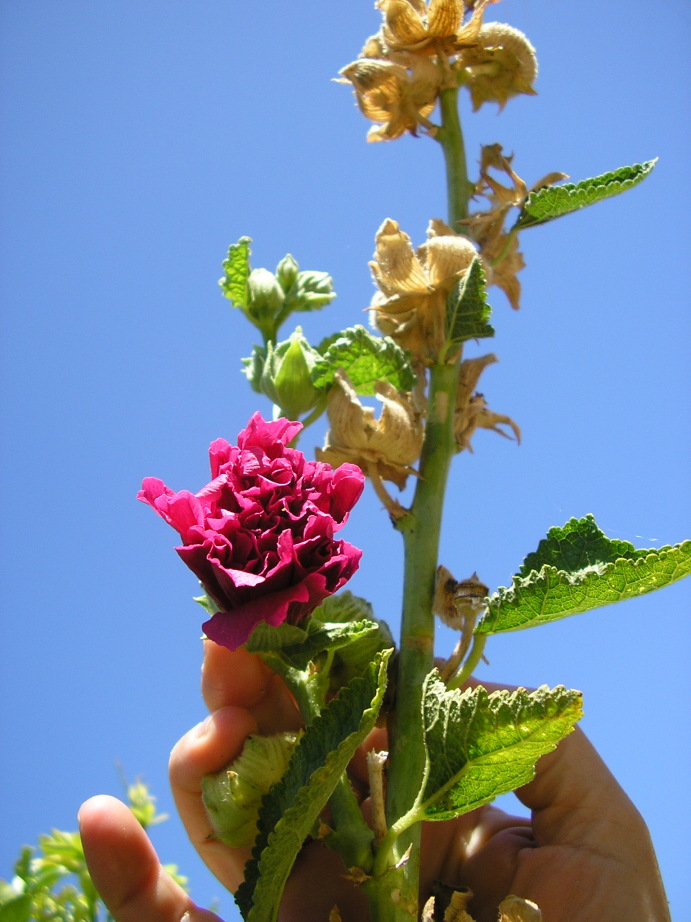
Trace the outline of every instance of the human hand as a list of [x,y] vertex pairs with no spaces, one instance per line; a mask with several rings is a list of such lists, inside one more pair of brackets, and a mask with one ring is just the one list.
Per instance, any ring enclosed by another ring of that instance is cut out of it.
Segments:
[[[426,900],[436,879],[454,887],[469,886],[475,894],[467,909],[478,922],[496,922],[498,903],[510,892],[538,903],[547,922],[661,922],[670,918],[648,831],[640,815],[579,729],[538,762],[536,778],[516,793],[532,813],[531,818],[513,817],[489,805],[450,822],[424,824],[422,842],[421,895]],[[249,850],[231,849],[214,839],[201,799],[201,777],[224,766],[238,754],[248,733],[268,734],[299,727],[299,715],[284,685],[256,657],[241,651],[233,653],[207,641],[201,688],[211,716],[181,739],[171,754],[170,775],[176,804],[192,842],[217,878],[232,891],[239,885]],[[190,912],[189,922],[218,918],[194,908],[188,897],[163,872],[144,833],[123,806],[118,814],[112,799],[93,798],[80,813],[86,857],[100,893],[117,922],[180,922],[183,912]],[[318,842],[311,842],[302,850],[284,894],[280,922],[322,922],[336,903],[345,922],[361,922],[367,911],[358,888],[344,878],[340,857]],[[352,762],[350,772],[354,787],[365,796],[367,776],[363,749]],[[383,731],[374,731],[380,738],[368,740],[368,747],[387,748]]]

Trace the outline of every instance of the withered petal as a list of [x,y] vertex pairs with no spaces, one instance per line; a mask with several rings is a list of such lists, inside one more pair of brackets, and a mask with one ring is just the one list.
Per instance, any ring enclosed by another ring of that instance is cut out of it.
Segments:
[[425,273],[412,246],[409,236],[400,230],[398,223],[390,219],[386,219],[378,230],[376,237],[375,261],[369,264],[379,285],[386,294],[404,293],[427,293],[430,289]]
[[438,39],[453,37],[460,29],[465,10],[464,0],[430,0],[428,16],[428,28],[430,35]]
[[406,47],[426,41],[427,31],[421,13],[416,10],[408,0],[378,0],[376,7],[381,9],[385,18],[384,34],[387,44],[393,48]]

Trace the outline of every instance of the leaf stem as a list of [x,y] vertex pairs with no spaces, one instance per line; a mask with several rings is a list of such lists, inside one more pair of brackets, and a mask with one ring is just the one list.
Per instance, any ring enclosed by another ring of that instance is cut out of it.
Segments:
[[459,688],[471,675],[482,657],[486,641],[488,635],[475,635],[473,641],[468,657],[460,670],[447,684],[449,690]]

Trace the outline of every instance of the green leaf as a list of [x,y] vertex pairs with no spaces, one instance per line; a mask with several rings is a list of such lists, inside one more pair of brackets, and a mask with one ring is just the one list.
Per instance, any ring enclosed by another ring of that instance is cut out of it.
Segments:
[[29,894],[24,894],[11,899],[0,906],[0,922],[31,922],[32,901]]
[[317,387],[328,390],[333,384],[336,371],[343,368],[358,394],[374,396],[376,381],[387,380],[400,391],[410,391],[414,385],[416,378],[408,362],[405,352],[391,339],[374,335],[359,324],[342,332],[320,344],[318,351],[322,353],[322,360],[317,362],[312,370],[312,382]]
[[298,272],[296,280],[286,294],[286,307],[289,313],[296,311],[308,311],[317,310],[329,304],[337,295],[333,290],[333,279],[328,273],[318,271],[307,270]]
[[545,186],[529,194],[525,202],[515,225],[516,230],[541,224],[621,193],[640,183],[650,174],[656,163],[656,159],[626,167],[575,183]]
[[446,319],[447,339],[450,346],[458,346],[466,340],[485,338],[494,336],[494,329],[489,323],[492,310],[486,299],[486,287],[485,274],[480,260],[475,257],[468,271],[458,282],[447,298],[446,311]]
[[260,813],[258,837],[250,860],[245,869],[245,880],[236,894],[236,901],[246,922],[275,922],[283,890],[293,864],[315,821],[324,807],[356,749],[373,727],[383,698],[386,682],[387,651],[371,663],[366,675],[354,679],[333,699],[305,732],[282,779],[271,790],[265,799]]
[[643,594],[663,587],[691,573],[691,541],[655,549],[636,549],[630,542],[608,539],[597,526],[592,514],[580,519],[571,519],[563,528],[553,527],[534,553],[528,555],[509,588],[500,587],[489,599],[487,610],[475,630],[476,634],[488,634],[525,628],[551,621]]
[[353,594],[350,590],[344,590],[339,593],[328,597],[315,609],[313,616],[321,622],[337,622],[341,623],[349,621],[374,620],[372,605],[366,600]]
[[230,299],[234,306],[246,310],[249,304],[248,280],[250,273],[250,251],[251,238],[243,236],[234,244],[230,245],[227,257],[222,264],[224,275],[218,282],[225,296]]
[[248,357],[242,358],[243,367],[242,372],[247,378],[253,390],[258,393],[262,393],[261,381],[268,350],[267,346],[258,346],[254,344],[252,354]]
[[337,650],[356,641],[360,641],[378,635],[380,629],[377,622],[366,620],[331,624],[311,619],[305,629],[286,624],[273,627],[263,623],[259,623],[244,646],[250,652],[262,654],[278,654],[284,662],[298,669],[306,669],[310,661],[314,659],[321,653],[328,650]]
[[466,813],[532,780],[538,758],[553,749],[562,738],[570,733],[582,713],[581,693],[561,687],[550,690],[546,685],[532,692],[521,689],[511,692],[505,690],[489,693],[483,688],[448,691],[435,671],[426,678],[423,693],[423,715],[426,756],[426,777],[420,810],[428,820],[446,820]]

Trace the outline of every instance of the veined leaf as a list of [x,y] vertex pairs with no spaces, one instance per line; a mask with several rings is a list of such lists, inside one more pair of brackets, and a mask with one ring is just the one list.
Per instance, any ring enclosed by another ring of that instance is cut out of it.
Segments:
[[405,352],[391,339],[374,335],[360,324],[342,332],[320,344],[319,349],[323,357],[312,369],[312,382],[316,387],[327,389],[332,387],[336,370],[343,368],[358,394],[370,396],[375,395],[375,383],[380,380],[387,380],[400,391],[410,391],[414,385],[416,378],[408,362]]
[[486,289],[485,274],[480,260],[475,257],[468,271],[459,281],[447,298],[446,317],[447,338],[450,344],[457,346],[466,340],[493,337],[495,332],[489,321],[492,310],[486,299]]
[[295,283],[288,291],[286,297],[286,308],[288,312],[317,310],[330,303],[337,296],[333,289],[333,279],[328,273],[319,271],[305,270],[298,273]]
[[283,623],[275,628],[264,623],[259,623],[244,646],[249,652],[263,654],[277,653],[286,662],[297,669],[305,669],[311,660],[324,651],[339,649],[357,641],[376,637],[380,630],[378,623],[370,620],[360,620],[356,622],[334,623],[322,623],[312,618],[305,629]]
[[579,182],[545,186],[529,194],[514,227],[521,229],[541,224],[621,193],[643,181],[653,169],[657,159],[625,167],[591,178]]
[[582,713],[581,693],[560,686],[553,689],[543,686],[532,692],[521,689],[511,692],[505,690],[489,693],[483,688],[449,691],[434,671],[427,677],[423,691],[423,716],[426,752],[426,777],[421,807],[425,820],[446,820],[470,811],[532,780],[538,758],[553,749],[562,738],[570,733]]
[[551,621],[643,594],[665,586],[691,573],[691,541],[655,549],[636,549],[630,542],[608,539],[597,526],[592,514],[580,519],[571,519],[563,528],[553,527],[534,553],[528,555],[509,588],[502,587],[490,597],[486,612],[474,632],[488,634],[525,628]]
[[322,622],[342,622],[361,620],[374,620],[372,605],[365,599],[355,595],[349,590],[343,590],[337,594],[329,596],[323,600],[312,615]]
[[274,785],[264,800],[259,817],[259,832],[250,861],[246,864],[244,881],[236,894],[236,901],[246,922],[275,922],[283,890],[295,859],[320,812],[324,807],[356,749],[373,727],[382,701],[386,683],[386,667],[389,655],[387,650],[371,663],[365,675],[354,679],[331,701],[304,734],[281,781]]
[[249,259],[251,252],[250,248],[251,238],[243,236],[234,244],[230,245],[227,257],[223,264],[224,276],[219,280],[219,284],[225,296],[230,299],[234,306],[245,310],[249,304],[248,279],[251,271]]

